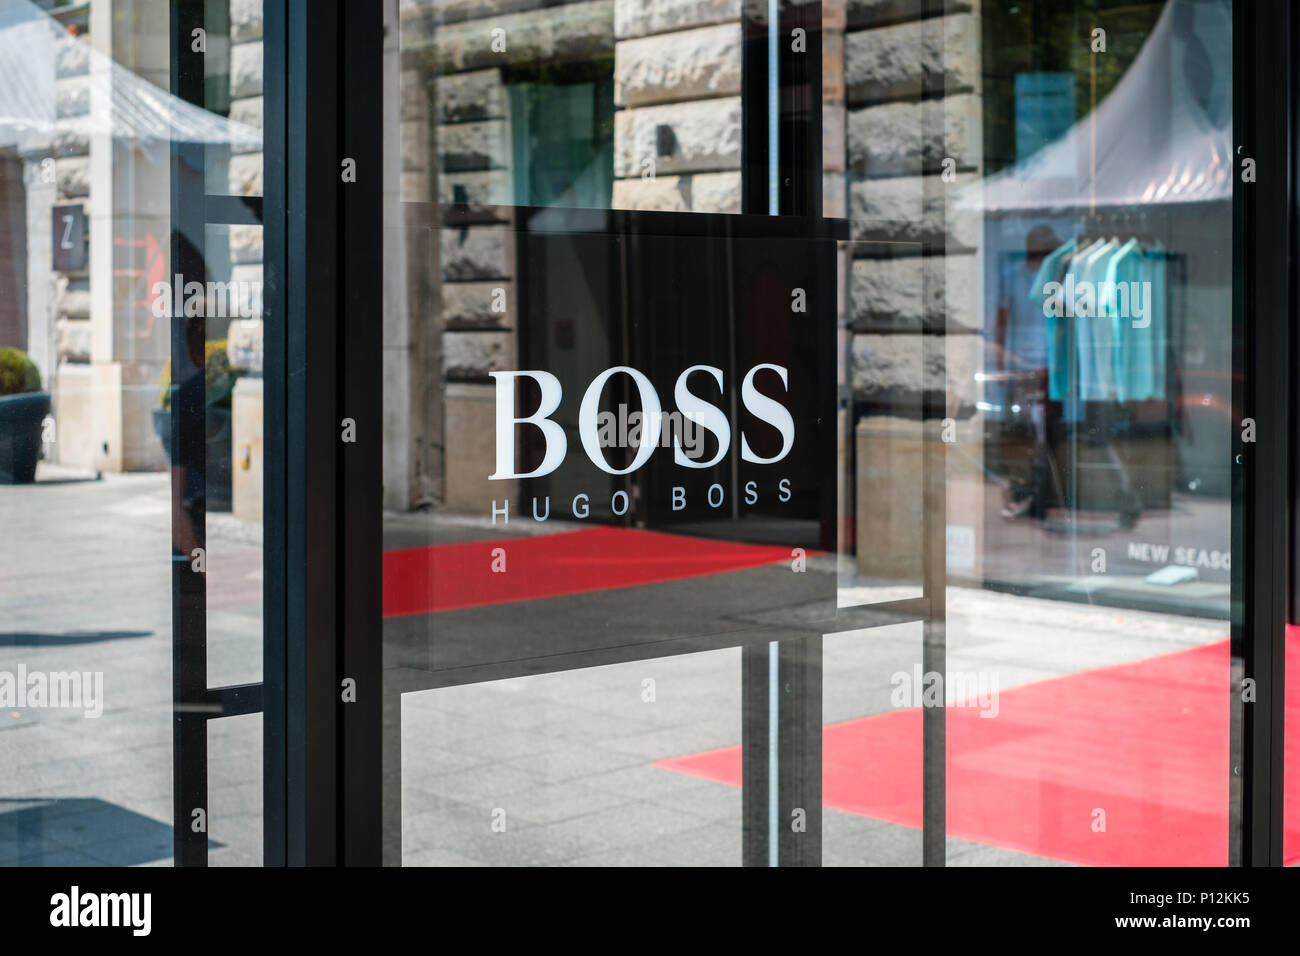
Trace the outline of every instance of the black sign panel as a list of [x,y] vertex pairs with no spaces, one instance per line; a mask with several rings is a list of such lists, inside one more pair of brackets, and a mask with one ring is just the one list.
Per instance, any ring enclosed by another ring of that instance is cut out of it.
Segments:
[[81,272],[87,268],[88,250],[85,207],[80,204],[54,206],[52,219],[53,269],[57,271],[70,272]]
[[[517,368],[495,372],[495,467],[472,478],[481,484],[483,541],[457,542],[428,576],[443,585],[470,567],[499,562],[500,576],[468,578],[463,595],[445,592],[430,619],[404,621],[398,662],[440,672],[564,657],[567,666],[619,659],[619,649],[684,639],[700,649],[733,645],[764,630],[766,618],[798,607],[804,622],[834,618],[836,574],[824,565],[810,571],[806,562],[819,551],[835,552],[836,239],[805,220],[765,217],[540,209],[515,209]],[[463,467],[449,446],[447,469]]]
[[[575,520],[574,495],[587,494],[576,510],[591,512],[583,520],[656,528],[725,523],[713,531],[742,541],[762,534],[757,518],[780,518],[783,540],[802,547],[820,547],[825,467],[823,442],[832,432],[834,366],[835,286],[817,271],[833,262],[834,241],[736,234],[703,235],[559,233],[536,231],[519,234],[522,269],[519,304],[522,368],[554,374],[563,396],[551,419],[563,427],[568,450],[558,467],[534,478],[521,478],[517,517],[533,521],[533,499],[550,496],[553,516]],[[515,475],[537,472],[550,448],[537,426],[517,425]],[[542,395],[537,383],[521,376],[516,397],[520,419],[537,411]],[[582,419],[583,399],[601,376],[595,421]],[[593,428],[605,468],[590,452]],[[733,226],[747,217],[706,217]],[[661,412],[656,429],[646,399]],[[501,500],[487,481],[484,499]]]

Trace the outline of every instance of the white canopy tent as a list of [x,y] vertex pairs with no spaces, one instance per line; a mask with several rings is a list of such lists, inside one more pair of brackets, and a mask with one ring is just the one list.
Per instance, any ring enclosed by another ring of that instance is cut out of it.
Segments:
[[261,148],[260,131],[181,100],[92,48],[85,52],[92,84],[88,111],[68,116],[58,116],[55,81],[57,60],[79,42],[45,12],[26,0],[0,0],[0,147],[13,147],[27,153],[38,152],[63,140],[103,135],[142,143],[165,143],[173,139],[191,143],[229,144],[236,147]]
[[1222,0],[1170,0],[1135,60],[1109,96],[1059,138],[1018,163],[961,190],[953,200],[958,208],[992,213],[1022,211],[1042,212],[1225,200],[1231,198],[1234,163],[1231,142],[1231,77],[1231,24],[1230,7]]

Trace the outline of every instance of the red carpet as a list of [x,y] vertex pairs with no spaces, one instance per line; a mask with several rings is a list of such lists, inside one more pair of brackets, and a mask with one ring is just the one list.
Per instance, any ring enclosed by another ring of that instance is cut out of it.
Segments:
[[[510,539],[501,538],[388,552],[384,554],[384,617],[393,617],[545,598],[648,584],[756,567],[792,558],[790,547],[763,546],[605,526],[577,531]],[[494,549],[504,549],[507,573],[493,572]]]
[[[998,717],[981,718],[976,707],[947,710],[947,833],[954,837],[1071,862],[1092,865],[1227,865],[1229,648],[1227,641],[1137,662],[1093,670],[1001,691]],[[921,710],[913,707],[824,727],[824,806],[919,829],[921,825]],[[1300,856],[1300,638],[1289,628],[1287,713],[1285,858],[1290,864]],[[739,787],[741,775],[739,746],[658,762],[657,766]],[[1092,832],[1093,810],[1105,810],[1105,833]]]

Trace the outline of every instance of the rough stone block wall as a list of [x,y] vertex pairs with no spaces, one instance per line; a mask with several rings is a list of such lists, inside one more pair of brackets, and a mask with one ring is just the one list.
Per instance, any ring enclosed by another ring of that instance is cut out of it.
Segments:
[[[230,7],[230,34],[231,42],[230,75],[231,95],[230,118],[260,131],[263,127],[263,4],[258,0],[232,0]],[[260,284],[263,280],[263,228],[255,225],[229,226],[228,236],[230,249],[232,282]],[[228,354],[232,365],[257,374],[262,372],[263,327],[261,321],[231,321],[227,332]],[[256,147],[236,147],[229,158],[227,184],[230,195],[263,196],[264,153]]]
[[616,0],[614,6],[615,62],[615,144],[613,206],[617,208],[739,213],[741,201],[741,0]]
[[[512,233],[507,229],[508,213],[496,208],[514,203],[509,99],[502,70],[548,66],[560,61],[579,61],[612,53],[613,0],[593,0],[554,6],[531,0],[454,0],[430,5],[410,5],[404,16],[404,49],[432,54],[404,79],[418,83],[424,73],[433,110],[403,118],[403,174],[424,199],[433,199],[433,181],[440,207],[457,206],[458,227],[442,229],[439,239],[443,372],[447,382],[487,383],[489,371],[512,368],[517,354]],[[433,163],[427,161],[432,138]],[[432,122],[431,132],[421,124]]]
[[[85,365],[90,362],[92,347],[89,269],[74,272],[53,271],[50,275],[55,346],[55,364]],[[29,178],[41,178],[48,168],[44,160],[53,158],[56,180],[55,203],[59,205],[84,205],[90,195],[90,145],[87,137],[70,131],[58,133],[48,141],[48,150],[32,156]],[[54,85],[56,116],[60,119],[74,119],[87,116],[90,110],[90,35],[85,31],[57,42]],[[37,242],[49,234],[50,213],[47,209],[34,234]]]
[[[973,3],[948,2],[943,16],[925,18],[922,0],[847,0],[843,46],[848,213],[854,239],[904,243],[885,254],[880,246],[855,245],[848,283],[851,378],[857,400],[878,404],[882,413],[905,406],[919,407],[924,392],[947,390],[968,410],[977,397],[975,380],[980,354],[981,301],[977,254],[982,219],[977,211],[959,211],[951,201],[959,189],[977,180],[982,172],[981,24]],[[923,337],[938,333],[944,337],[929,349]],[[931,248],[931,257],[921,258],[923,242]]]

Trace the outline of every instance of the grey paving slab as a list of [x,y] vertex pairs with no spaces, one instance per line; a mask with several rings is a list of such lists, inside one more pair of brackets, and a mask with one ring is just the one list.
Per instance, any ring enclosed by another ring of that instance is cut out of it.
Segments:
[[920,830],[830,809],[823,809],[823,866],[880,867],[909,867],[922,865],[922,834]]
[[548,825],[578,819],[603,811],[626,806],[631,803],[625,796],[604,791],[580,782],[568,782],[561,784],[548,784],[501,796],[498,803],[507,813],[534,824]]
[[737,820],[710,824],[663,835],[636,847],[653,865],[674,866],[739,866],[742,862],[742,832]]
[[737,825],[742,813],[742,793],[740,788],[709,781],[701,781],[696,786],[673,790],[655,795],[655,802],[670,809],[689,814],[703,821],[725,823],[729,825]]
[[536,772],[549,781],[559,782],[586,779],[620,770],[643,767],[644,763],[641,757],[597,746],[578,747],[550,753],[517,758],[515,762],[517,766]]
[[699,820],[692,815],[647,801],[637,801],[613,807],[545,826],[544,831],[561,839],[570,837],[596,841],[607,847],[622,847],[645,844],[699,828]]

